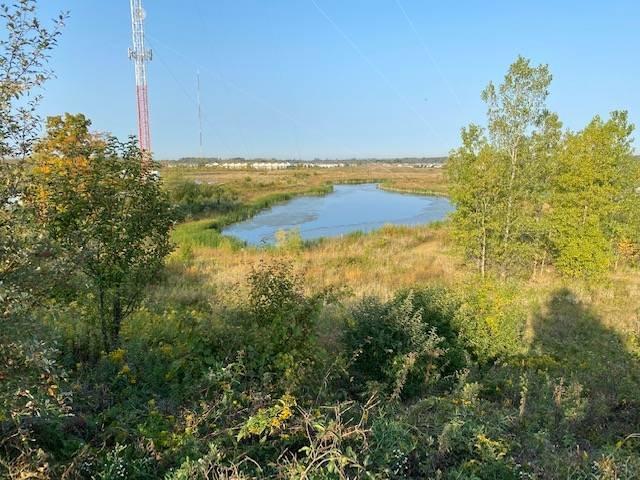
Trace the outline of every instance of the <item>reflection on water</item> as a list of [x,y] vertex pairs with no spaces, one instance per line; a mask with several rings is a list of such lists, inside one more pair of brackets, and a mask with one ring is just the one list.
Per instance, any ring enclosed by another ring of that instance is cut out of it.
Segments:
[[377,229],[386,224],[413,225],[422,224],[444,219],[453,208],[448,199],[439,197],[404,194],[389,192],[377,188],[376,184],[337,185],[332,193],[321,197],[301,197],[265,211],[248,220],[229,226],[222,233],[234,236],[253,245],[274,244],[276,231],[297,229],[304,239],[343,235],[355,231],[369,231]]

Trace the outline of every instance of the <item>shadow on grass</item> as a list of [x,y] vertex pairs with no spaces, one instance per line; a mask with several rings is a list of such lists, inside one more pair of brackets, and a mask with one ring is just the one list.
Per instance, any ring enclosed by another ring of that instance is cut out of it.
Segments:
[[535,316],[533,324],[535,336],[529,355],[529,361],[541,360],[539,365],[529,365],[529,370],[541,371],[540,366],[552,380],[547,397],[551,402],[555,420],[552,425],[559,428],[558,434],[564,429],[574,434],[576,440],[588,447],[596,443],[618,441],[630,434],[640,432],[640,361],[629,352],[620,334],[603,325],[601,319],[586,305],[580,302],[568,287],[553,291],[544,308]]

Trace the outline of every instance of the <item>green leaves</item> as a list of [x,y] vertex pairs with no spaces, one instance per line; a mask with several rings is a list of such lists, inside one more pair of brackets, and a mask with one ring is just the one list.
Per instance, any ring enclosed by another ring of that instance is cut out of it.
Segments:
[[638,162],[632,158],[631,137],[633,126],[629,124],[626,112],[614,112],[606,123],[597,116],[582,132],[563,134],[560,119],[545,108],[551,76],[546,65],[531,66],[529,60],[519,57],[509,68],[503,83],[497,87],[490,83],[481,96],[488,105],[487,122],[488,139],[480,126],[471,125],[462,131],[462,146],[451,154],[448,163],[451,197],[457,208],[453,216],[453,233],[469,260],[475,263],[483,276],[490,269],[506,274],[540,272],[551,260],[562,273],[573,277],[596,278],[602,275],[622,256],[634,251],[633,245],[640,242],[639,195],[634,192],[640,183]]
[[637,243],[639,227],[636,214],[640,200],[634,189],[640,184],[639,163],[632,157],[631,142],[632,125],[628,123],[626,112],[613,112],[610,119],[605,122],[597,115],[584,130],[566,136],[564,148],[558,157],[554,175],[551,182],[550,207],[550,237],[555,253],[557,267],[565,274],[572,277],[597,278],[605,273],[615,261],[616,249],[622,240],[631,238]]
[[174,221],[170,205],[158,175],[148,174],[143,170],[141,153],[133,140],[123,144],[114,138],[105,138],[91,134],[88,130],[90,123],[84,116],[67,114],[63,117],[53,117],[48,120],[48,135],[37,145],[33,163],[33,170],[28,199],[36,208],[38,219],[63,253],[85,277],[97,294],[98,302],[97,309],[101,322],[105,350],[109,350],[117,344],[121,322],[138,306],[144,288],[163,266],[164,257],[173,249],[168,236]]

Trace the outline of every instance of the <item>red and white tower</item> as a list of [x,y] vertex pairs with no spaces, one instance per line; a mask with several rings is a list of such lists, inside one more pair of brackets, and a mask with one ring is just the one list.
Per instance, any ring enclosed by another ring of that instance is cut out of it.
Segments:
[[138,123],[140,148],[145,156],[151,155],[151,144],[149,114],[146,63],[152,59],[152,54],[151,50],[146,48],[144,29],[145,12],[142,5],[142,0],[130,0],[131,10],[132,28],[133,46],[129,50],[129,58],[134,61],[135,70]]

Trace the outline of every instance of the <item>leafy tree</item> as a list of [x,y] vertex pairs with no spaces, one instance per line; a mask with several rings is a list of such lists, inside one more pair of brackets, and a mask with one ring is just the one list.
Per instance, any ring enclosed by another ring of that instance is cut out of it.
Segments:
[[550,226],[548,220],[548,213],[550,205],[550,190],[549,186],[557,172],[557,158],[564,145],[565,140],[562,131],[562,124],[556,114],[545,115],[543,122],[538,131],[534,132],[531,141],[531,153],[534,160],[531,163],[526,175],[530,182],[527,201],[522,205],[523,229],[523,240],[529,244],[527,257],[533,261],[532,274],[536,274],[538,270],[542,271],[551,255],[552,246],[550,238]]
[[0,3],[0,22],[4,34],[0,39],[0,317],[5,317],[28,305],[33,298],[42,277],[43,257],[39,254],[45,248],[43,235],[37,229],[33,221],[33,212],[22,203],[25,176],[22,161],[30,153],[40,122],[35,110],[41,98],[34,92],[53,75],[48,65],[49,55],[56,44],[66,16],[61,13],[48,28],[38,19],[35,0],[19,0],[10,4]]
[[543,262],[548,248],[543,212],[548,190],[546,185],[553,169],[553,158],[561,140],[561,124],[557,116],[548,112],[545,107],[551,76],[546,65],[532,66],[528,60],[520,56],[510,67],[501,85],[488,84],[481,97],[488,105],[486,134],[479,126],[471,125],[462,131],[462,146],[450,155],[448,167],[452,199],[457,209],[453,218],[454,230],[468,257],[472,258],[484,277],[488,267],[499,268],[503,274],[522,268],[534,262]]
[[640,173],[638,161],[632,157],[631,138],[633,126],[629,124],[627,112],[613,112],[610,119],[605,122],[597,115],[583,131],[568,136],[565,147],[558,158],[557,172],[552,181],[551,206],[552,243],[555,249],[557,267],[566,275],[579,277],[596,277],[602,274],[614,263],[617,246],[626,239],[633,238],[637,242],[638,227],[636,213],[639,207],[639,197],[635,190],[640,183]]
[[515,62],[510,66],[502,84],[497,89],[491,82],[482,93],[482,99],[488,104],[488,130],[494,146],[497,150],[505,154],[508,160],[508,174],[506,179],[506,201],[503,225],[503,243],[505,250],[509,250],[511,239],[518,234],[518,205],[524,199],[531,183],[526,174],[530,169],[533,158],[529,151],[531,134],[542,124],[547,113],[545,103],[552,78],[547,65],[531,66],[529,60],[519,56]]
[[161,269],[164,258],[172,249],[169,234],[173,221],[169,202],[158,176],[145,173],[141,153],[133,140],[123,144],[112,138],[106,138],[89,132],[90,121],[83,116],[67,114],[63,117],[52,117],[47,120],[47,136],[37,145],[33,160],[33,185],[29,197],[37,212],[39,221],[66,256],[72,260],[95,293],[104,348],[108,351],[117,346],[122,322],[139,304],[145,287]]
[[451,186],[450,195],[457,208],[453,215],[454,234],[465,250],[466,256],[476,262],[479,270],[484,278],[488,267],[489,259],[493,257],[494,250],[498,248],[499,244],[502,209],[501,199],[504,193],[500,179],[505,174],[504,163],[496,161],[497,152],[488,143],[481,128],[474,124],[462,130],[463,145],[450,156],[447,170]]

